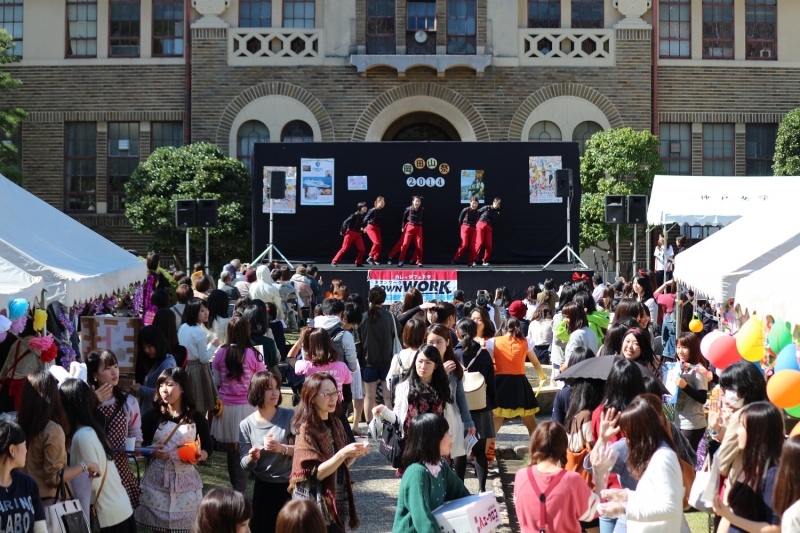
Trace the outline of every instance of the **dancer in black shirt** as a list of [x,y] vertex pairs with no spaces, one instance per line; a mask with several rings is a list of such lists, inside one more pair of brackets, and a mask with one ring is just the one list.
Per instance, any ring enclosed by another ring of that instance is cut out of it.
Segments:
[[355,245],[358,253],[355,263],[357,267],[363,266],[363,258],[365,253],[365,249],[362,237],[363,222],[363,218],[367,211],[367,207],[365,202],[359,202],[357,211],[349,216],[343,223],[340,232],[344,239],[342,247],[333,259],[331,265],[336,267],[339,261],[352,245]]
[[490,266],[488,261],[492,251],[493,241],[493,225],[500,212],[501,202],[501,198],[498,197],[493,200],[492,206],[485,206],[479,210],[480,216],[476,226],[476,231],[477,235],[474,250],[476,259],[480,254],[481,248],[484,247],[483,266]]
[[382,211],[385,206],[385,202],[384,197],[380,196],[375,200],[374,207],[367,212],[364,218],[364,222],[365,226],[364,231],[368,236],[372,242],[372,247],[366,259],[367,263],[374,265],[379,265],[379,257],[382,247],[381,223]]
[[463,209],[459,216],[461,243],[451,264],[457,262],[466,250],[468,254],[467,266],[470,267],[474,266],[475,259],[477,255],[477,250],[475,249],[476,235],[476,227],[480,214],[478,210],[479,203],[477,197],[473,196],[470,200],[469,206]]

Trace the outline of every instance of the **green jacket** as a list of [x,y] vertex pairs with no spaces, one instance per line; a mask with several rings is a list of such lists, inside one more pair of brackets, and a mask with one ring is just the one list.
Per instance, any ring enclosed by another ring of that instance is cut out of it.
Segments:
[[[587,315],[590,329],[594,332],[597,337],[599,345],[602,345],[604,337],[603,330],[607,330],[609,326],[609,314],[598,311],[596,311]],[[561,321],[556,327],[554,334],[560,341],[567,342],[569,339],[569,334],[567,330],[566,321]]]
[[406,469],[403,475],[399,492],[396,513],[393,526],[392,533],[440,533],[440,528],[432,512],[444,503],[450,501],[471,495],[464,484],[447,464],[442,460],[442,467],[436,479],[423,464],[417,463],[413,464]]

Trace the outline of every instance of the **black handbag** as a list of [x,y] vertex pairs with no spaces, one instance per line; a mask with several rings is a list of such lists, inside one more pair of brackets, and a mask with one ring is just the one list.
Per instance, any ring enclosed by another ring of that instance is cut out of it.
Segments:
[[399,373],[390,375],[387,380],[387,385],[390,392],[390,398],[393,406],[395,402],[395,392],[397,385],[401,382],[405,375],[406,370],[403,366],[402,361],[398,354],[394,357],[397,357],[399,368]]
[[49,533],[89,533],[89,527],[83,510],[80,501],[74,498],[69,488],[63,480],[63,468],[59,473],[59,485],[57,489],[54,503],[44,508],[47,528]]
[[400,431],[398,422],[392,423],[384,420],[379,446],[379,451],[388,461],[394,468],[400,468],[402,465],[402,459],[404,444]]

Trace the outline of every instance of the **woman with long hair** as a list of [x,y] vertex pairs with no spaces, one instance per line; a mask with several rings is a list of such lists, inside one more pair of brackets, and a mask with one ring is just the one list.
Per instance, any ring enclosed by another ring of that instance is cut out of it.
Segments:
[[[39,370],[28,375],[22,389],[22,404],[17,416],[17,422],[27,436],[27,460],[20,470],[33,478],[38,486],[40,495],[46,506],[54,503],[57,489],[62,478],[66,483],[86,471],[81,465],[71,467],[67,466],[66,433],[69,433],[69,425],[66,414],[62,405],[56,378],[47,371]],[[87,469],[94,475],[100,472],[98,464],[91,461],[86,463]]]
[[404,327],[407,322],[413,318],[419,319],[423,321],[427,320],[425,311],[435,305],[431,302],[423,302],[423,298],[421,293],[418,289],[411,287],[404,296],[400,314],[397,317],[397,321],[400,327]]
[[[597,508],[600,501],[599,496],[593,492],[579,474],[563,469],[567,462],[568,438],[564,427],[556,421],[546,421],[537,427],[530,437],[529,452],[531,466],[517,470],[514,485],[514,495],[517,517],[522,533],[531,533],[540,531],[574,533],[580,533],[582,529],[581,522],[587,522],[597,517]],[[548,492],[544,517],[542,515],[541,493]]]
[[603,345],[598,352],[598,356],[615,355],[621,355],[623,342],[627,331],[634,327],[638,327],[637,321],[630,317],[625,317],[611,324],[608,329],[604,338]]
[[119,386],[120,371],[117,358],[112,352],[105,350],[96,350],[89,353],[86,360],[88,382],[96,394],[105,388],[109,390],[108,397],[102,396],[95,410],[95,416],[102,424],[109,442],[115,451],[114,460],[123,485],[128,495],[133,511],[138,507],[141,491],[130,467],[128,457],[125,451],[125,438],[134,438],[137,445],[141,445],[142,439],[141,421],[139,405],[135,397],[122,390]]
[[101,474],[92,476],[91,501],[95,507],[100,528],[105,533],[136,533],[136,523],[133,518],[132,506],[115,464],[113,449],[102,426],[93,415],[97,401],[94,393],[88,384],[78,379],[68,379],[61,384],[60,393],[70,427],[68,438],[70,445],[69,463],[73,466],[89,461],[98,464]]
[[367,424],[372,420],[372,408],[376,405],[378,384],[382,391],[386,391],[386,381],[394,350],[394,345],[397,338],[396,324],[393,316],[387,311],[381,309],[386,299],[386,291],[381,287],[372,287],[369,292],[368,298],[370,305],[366,319],[358,326],[363,350],[363,362],[361,366],[361,376],[364,386],[364,411]]
[[626,465],[628,470],[637,483],[636,490],[610,489],[602,491],[601,496],[610,503],[599,504],[601,514],[608,517],[626,516],[629,529],[638,531],[680,533],[683,522],[683,484],[680,464],[674,442],[665,425],[660,422],[664,415],[645,397],[636,397],[620,415],[617,432],[621,430],[627,440],[628,455]]
[[571,363],[572,354],[575,348],[580,347],[584,347],[596,354],[598,350],[598,338],[589,326],[589,324],[584,308],[574,301],[565,305],[562,311],[563,319],[562,324],[566,324],[566,331],[568,335],[568,340],[564,352],[564,361],[561,365],[561,371],[565,370]]
[[505,419],[520,417],[530,435],[536,427],[536,414],[540,409],[532,388],[526,376],[525,367],[526,358],[532,363],[539,376],[540,381],[544,381],[546,377],[533,349],[533,343],[523,335],[519,321],[511,316],[504,323],[497,336],[486,341],[486,348],[492,356],[495,363],[496,407],[493,412],[494,418],[495,434],[499,431]]
[[651,324],[656,325],[658,320],[658,307],[653,292],[655,289],[651,284],[648,275],[643,275],[641,272],[633,277],[633,288],[637,301],[646,305],[650,313]]
[[675,384],[680,388],[675,409],[675,419],[683,436],[687,438],[695,452],[706,432],[707,424],[704,408],[708,393],[707,363],[700,350],[700,339],[693,332],[683,331],[676,340],[676,353],[681,366],[681,375],[675,377]]
[[325,520],[318,506],[308,500],[290,500],[281,510],[278,516],[275,528],[276,533],[326,533],[327,531]]
[[529,321],[533,320],[532,316],[539,304],[538,301],[538,295],[541,291],[538,285],[531,285],[526,288],[525,298],[521,301],[526,305],[527,309],[525,319]]
[[251,532],[250,523],[253,512],[252,506],[243,493],[224,488],[213,488],[201,501],[197,510],[197,515],[191,529],[191,533],[247,533]]
[[366,260],[370,265],[379,265],[379,258],[382,248],[381,222],[382,216],[382,211],[386,205],[384,197],[378,196],[374,202],[374,207],[368,210],[364,218],[364,231],[373,243]]
[[614,309],[613,323],[617,323],[626,317],[630,317],[638,321],[639,311],[639,303],[636,299],[630,298],[623,298],[618,303]]
[[[198,460],[205,460],[212,452],[212,441],[205,416],[197,410],[188,385],[189,377],[185,370],[178,368],[166,369],[157,379],[157,393],[153,410],[146,414],[142,423],[144,445],[158,448],[140,483],[143,492],[140,505],[135,512],[136,522],[149,530],[161,532],[184,532],[190,529],[202,497],[203,482],[194,466]],[[179,448],[185,447],[189,449],[180,454]]]
[[660,362],[655,356],[651,342],[651,338],[648,332],[637,327],[628,330],[625,334],[623,341],[621,354],[627,359],[635,362],[643,366],[656,374],[658,373]]
[[483,306],[475,306],[469,314],[469,318],[475,322],[477,327],[477,334],[474,340],[476,340],[484,349],[487,345],[487,342],[496,335],[496,330],[494,324],[489,315],[488,311]]
[[135,369],[135,382],[131,387],[131,392],[139,398],[140,410],[142,416],[151,410],[156,392],[156,383],[158,378],[164,370],[178,366],[170,350],[166,338],[157,326],[153,325],[141,329],[137,338],[138,352]]
[[163,333],[169,347],[169,352],[175,360],[177,366],[184,367],[187,361],[188,350],[180,344],[178,337],[178,327],[175,322],[175,313],[169,309],[161,309],[155,313],[153,320],[152,325],[160,329]]
[[528,339],[534,343],[534,351],[541,364],[550,364],[550,353],[553,336],[552,324],[553,322],[553,314],[548,304],[544,303],[538,305],[531,315],[528,333]]
[[750,404],[744,407],[739,418],[740,424],[737,434],[737,443],[742,455],[741,468],[732,483],[727,499],[727,504],[715,498],[713,505],[714,509],[722,518],[720,530],[724,531],[727,525],[730,533],[757,532],[780,532],[780,517],[773,508],[773,495],[778,487],[776,481],[785,432],[783,416],[780,410],[770,403],[763,401]]
[[211,343],[215,339],[219,340],[219,346],[227,343],[226,332],[227,334],[227,324],[229,320],[229,299],[227,294],[223,291],[214,289],[210,293],[207,301],[209,312],[208,319],[203,326],[206,328],[207,342]]
[[513,300],[507,287],[500,287],[495,290],[495,297],[493,301],[493,306],[499,309],[501,322],[505,320],[509,317],[509,308]]
[[217,393],[209,364],[213,358],[216,350],[223,342],[218,334],[209,340],[207,336],[208,329],[204,326],[209,322],[210,312],[209,304],[205,300],[193,299],[188,302],[184,311],[183,322],[178,332],[181,345],[186,346],[189,353],[185,369],[189,377],[188,384],[197,410],[202,413],[214,411]]
[[247,392],[247,400],[256,410],[239,424],[239,436],[240,464],[245,471],[254,473],[253,499],[255,510],[252,523],[252,531],[274,533],[276,520],[281,509],[291,497],[288,489],[294,451],[294,437],[291,432],[291,421],[294,410],[279,407],[282,401],[280,386],[280,374],[273,371],[261,371],[254,375]]
[[[486,404],[485,408],[468,411],[475,426],[478,439],[473,448],[473,452],[475,459],[475,469],[479,484],[479,492],[485,492],[488,467],[488,461],[486,455],[488,441],[496,436],[494,428],[493,411],[496,405],[495,394],[495,379],[494,366],[491,356],[488,351],[481,347],[474,339],[477,334],[477,325],[473,320],[466,318],[459,321],[456,325],[456,332],[460,342],[454,349],[456,357],[465,363],[465,371],[477,372],[483,376],[485,384]],[[464,478],[463,474],[458,477]]]
[[[568,449],[574,453],[580,453],[593,446],[594,441],[591,429],[592,413],[600,405],[603,398],[604,382],[598,379],[578,378],[569,385],[569,402],[564,421],[564,426],[567,431],[569,440]],[[582,347],[581,350],[589,351]]]
[[[582,380],[584,378],[577,378],[569,382],[572,384],[566,384],[557,392],[553,402],[552,419],[557,421],[569,429],[566,423],[567,412],[569,411],[571,400],[571,385]],[[596,356],[592,351],[582,346],[575,348],[571,360],[571,364],[575,365]],[[600,392],[602,394],[602,388]]]
[[267,306],[259,300],[257,302],[247,306],[242,313],[242,318],[248,322],[250,326],[250,341],[255,348],[261,347],[260,353],[263,354],[263,358],[264,364],[267,369],[277,369],[280,359],[276,342],[271,336],[271,332],[268,321]]
[[451,394],[455,401],[453,405],[455,416],[449,423],[454,437],[454,441],[451,453],[454,470],[463,481],[466,469],[466,450],[464,444],[464,437],[465,431],[472,435],[476,435],[476,429],[471,417],[465,395],[463,382],[464,374],[464,369],[454,351],[450,336],[450,330],[440,324],[434,324],[428,328],[427,343],[436,347],[442,359],[444,368],[448,375]]
[[450,454],[453,441],[446,419],[440,415],[426,412],[413,419],[409,426],[403,457],[404,474],[401,482],[392,533],[422,532],[439,531],[439,526],[433,512],[436,508],[449,501],[470,495],[463,482],[451,469],[443,458]]
[[559,338],[555,333],[559,330],[564,319],[563,310],[566,305],[574,300],[574,296],[578,291],[571,283],[562,285],[560,294],[558,297],[558,307],[553,311],[555,312],[552,323],[553,333],[550,358],[553,365],[553,369],[551,378],[555,380],[556,376],[560,373],[560,366],[564,361],[564,354],[567,342]]
[[223,444],[226,451],[227,469],[232,488],[244,493],[247,480],[246,474],[240,465],[239,434],[239,424],[254,411],[247,401],[248,386],[254,374],[265,369],[263,358],[250,342],[250,323],[242,317],[234,317],[228,321],[228,327],[226,335],[227,343],[219,348],[212,364],[214,382],[223,405],[222,413],[216,418],[211,429],[211,434],[217,442]]
[[317,372],[306,379],[301,392],[301,399],[293,417],[291,427],[296,439],[289,489],[294,499],[309,499],[318,503],[325,519],[329,533],[344,532],[346,528],[355,529],[359,525],[349,467],[356,458],[365,456],[369,451],[368,445],[348,442],[344,426],[337,412],[340,405],[336,379],[327,372]]
[[411,367],[413,358],[420,346],[425,343],[427,332],[424,321],[412,317],[404,326],[402,336],[402,345],[405,347],[393,356],[387,375],[387,380],[393,376],[400,376],[399,380],[396,378],[391,384],[387,394],[387,389],[383,389],[383,396],[384,402],[391,411],[394,400],[395,390],[398,383],[403,380]]
[[775,483],[782,490],[774,492],[772,507],[781,518],[781,531],[800,531],[800,436],[792,436],[784,442]]
[[44,533],[48,532],[44,509],[36,481],[29,476],[23,473],[27,455],[26,438],[25,433],[19,425],[10,421],[2,420],[0,424],[0,487],[6,490],[0,492],[0,523],[4,524],[4,531],[19,533]]

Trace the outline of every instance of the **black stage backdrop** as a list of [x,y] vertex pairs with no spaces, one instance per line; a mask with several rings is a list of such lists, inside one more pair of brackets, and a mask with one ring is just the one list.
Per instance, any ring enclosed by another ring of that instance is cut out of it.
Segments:
[[[460,243],[459,213],[467,204],[460,203],[460,170],[483,170],[486,203],[498,196],[502,198],[502,211],[494,226],[494,248],[490,261],[494,263],[543,264],[550,260],[566,243],[566,203],[529,203],[528,169],[530,156],[561,156],[563,168],[573,169],[575,195],[572,203],[571,230],[573,247],[577,250],[579,234],[580,185],[578,144],[574,142],[409,142],[351,143],[258,143],[254,148],[253,203],[253,255],[258,255],[266,248],[269,238],[269,212],[262,212],[262,183],[264,166],[285,166],[298,167],[297,184],[299,189],[301,158],[334,158],[334,206],[301,206],[299,190],[295,214],[274,214],[274,243],[288,259],[309,262],[330,262],[343,243],[339,230],[344,219],[355,210],[358,202],[365,201],[370,208],[378,195],[387,200],[382,223],[383,248],[381,262],[400,236],[402,214],[414,194],[424,196],[424,264],[449,264]],[[444,186],[408,186],[409,177],[443,178]],[[348,176],[368,176],[368,190],[348,190]],[[413,165],[418,160],[436,159],[436,167],[419,169]],[[340,263],[353,264],[356,252],[354,246]],[[372,243],[364,235],[365,248],[368,252]],[[411,174],[406,174],[405,164],[413,167]],[[449,166],[449,172],[443,173],[442,164]]]

